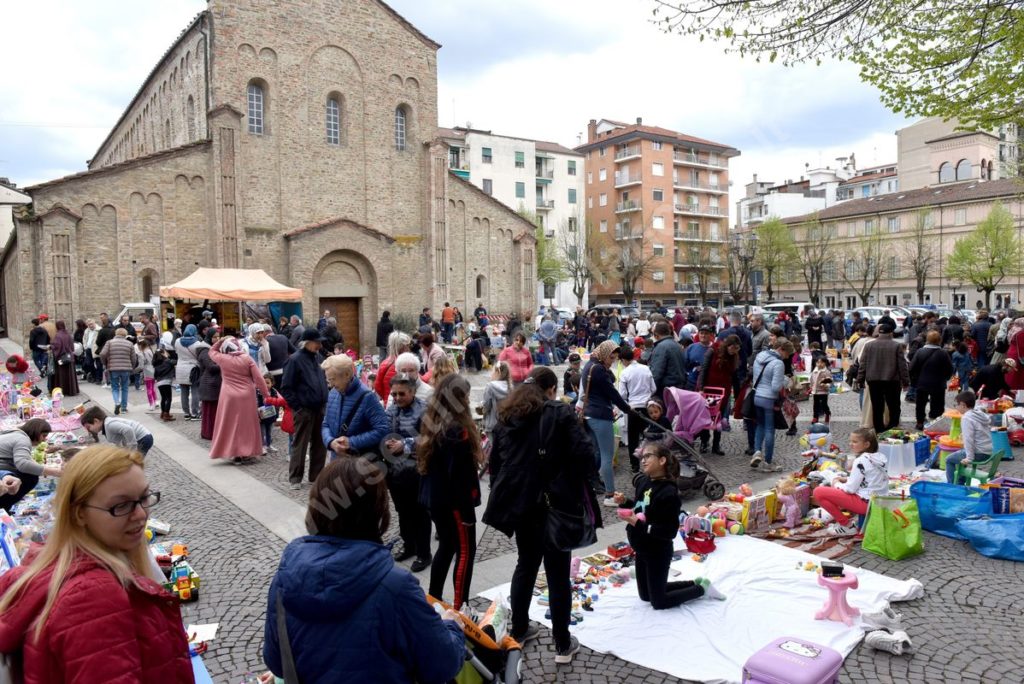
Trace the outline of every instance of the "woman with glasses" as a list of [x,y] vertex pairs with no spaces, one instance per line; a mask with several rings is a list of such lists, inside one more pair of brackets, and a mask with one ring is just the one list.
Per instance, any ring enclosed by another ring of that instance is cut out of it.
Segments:
[[192,683],[194,679],[177,599],[162,588],[163,575],[150,559],[145,534],[149,509],[161,499],[159,493],[150,489],[140,454],[116,446],[94,446],[81,451],[66,467],[54,501],[55,522],[46,543],[36,552],[30,552],[23,563],[0,577],[0,653],[20,654],[25,682],[135,682]]
[[0,434],[0,478],[5,486],[0,488],[0,507],[8,512],[35,487],[41,476],[58,477],[61,473],[60,466],[44,465],[37,462],[32,458],[32,450],[40,444],[45,443],[52,429],[49,423],[43,419],[35,418],[27,421],[15,429]]

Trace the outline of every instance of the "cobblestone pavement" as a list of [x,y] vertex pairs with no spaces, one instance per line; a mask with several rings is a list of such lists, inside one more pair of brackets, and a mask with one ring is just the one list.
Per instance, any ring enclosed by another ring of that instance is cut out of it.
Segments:
[[[848,657],[841,674],[841,682],[1020,682],[1015,635],[1024,631],[1019,607],[1024,603],[1024,565],[988,559],[974,552],[967,544],[927,533],[925,554],[895,563],[858,549],[842,561],[900,579],[917,578],[925,585],[925,597],[896,606],[918,651],[912,656],[894,657],[861,645]],[[192,547],[204,582],[201,601],[185,608],[186,621],[221,621],[220,638],[206,659],[216,682],[238,682],[241,674],[259,667],[266,589],[284,543],[175,464],[150,456],[150,475],[168,494],[157,515],[173,522]],[[681,680],[584,648],[571,666],[555,668],[550,633],[546,631],[525,649],[525,682],[676,682]],[[768,487],[776,477],[752,471],[747,464],[745,433],[738,429],[724,434],[722,444],[727,456],[707,456],[707,464],[730,491],[745,481]],[[309,488],[295,492],[287,488],[285,438],[278,432],[275,442],[280,452],[242,470],[303,504]],[[842,444],[858,421],[856,394],[832,395],[833,433]],[[514,542],[493,530],[484,530],[478,549],[478,560],[514,555]],[[800,464],[798,439],[777,431],[776,460],[789,470]],[[629,491],[630,479],[628,461],[621,450],[616,472],[617,489]],[[178,421],[170,425],[198,442],[199,423]],[[1024,459],[1003,464],[1006,474],[1024,476]],[[912,424],[912,405],[904,404],[904,425]],[[471,377],[478,398],[486,377]],[[698,496],[683,503],[689,509],[703,502]],[[609,518],[613,511],[606,510],[606,525],[622,524]],[[807,415],[799,416],[799,424],[806,428]],[[810,403],[800,403],[801,411],[808,412]]]

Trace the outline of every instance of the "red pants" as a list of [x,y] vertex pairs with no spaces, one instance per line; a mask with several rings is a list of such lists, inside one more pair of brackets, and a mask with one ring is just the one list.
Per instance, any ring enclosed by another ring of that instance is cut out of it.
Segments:
[[843,525],[849,524],[851,518],[842,512],[844,509],[859,516],[867,513],[868,502],[861,498],[857,494],[848,493],[837,488],[823,485],[816,488],[813,493],[814,500],[838,522]]

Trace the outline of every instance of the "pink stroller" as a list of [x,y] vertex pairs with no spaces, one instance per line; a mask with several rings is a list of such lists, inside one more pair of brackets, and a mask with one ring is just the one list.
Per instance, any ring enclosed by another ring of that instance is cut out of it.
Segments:
[[[721,499],[725,493],[725,487],[711,471],[692,445],[697,434],[703,430],[712,428],[713,423],[707,402],[702,394],[675,388],[666,388],[663,396],[666,409],[666,415],[673,427],[673,431],[669,433],[680,461],[680,477],[677,481],[681,496],[691,496],[700,490],[711,500]],[[647,440],[652,430],[667,432],[665,428],[651,421],[645,419],[653,428],[648,431]]]

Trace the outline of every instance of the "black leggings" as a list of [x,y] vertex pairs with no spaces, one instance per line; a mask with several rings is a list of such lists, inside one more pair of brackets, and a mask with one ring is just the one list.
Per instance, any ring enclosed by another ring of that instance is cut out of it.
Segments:
[[457,511],[446,510],[436,511],[430,513],[438,534],[438,545],[431,568],[429,594],[438,599],[442,598],[449,568],[454,560],[452,575],[454,587],[454,599],[452,605],[456,611],[470,598],[470,588],[476,548],[475,523],[465,524]]
[[652,608],[659,610],[677,607],[683,603],[703,596],[704,592],[703,588],[691,581],[667,582],[673,551],[672,542],[666,542],[662,549],[652,550],[636,551],[636,576],[640,600],[651,603]]
[[518,551],[517,563],[512,577],[510,595],[510,606],[512,613],[512,634],[523,635],[529,626],[528,612],[539,568],[543,561],[547,580],[553,635],[557,649],[568,648],[570,641],[569,627],[571,604],[570,561],[571,553],[551,548],[544,543],[544,534],[547,512],[542,508],[525,514],[515,530],[515,538]]
[[169,385],[161,385],[157,388],[160,395],[160,407],[161,413],[169,413],[171,408],[172,396],[172,386],[168,384]]
[[21,485],[18,491],[13,494],[5,494],[0,497],[0,508],[10,512],[12,507],[25,497],[38,484],[39,476],[23,473],[16,471],[11,471],[13,475],[21,481]]

